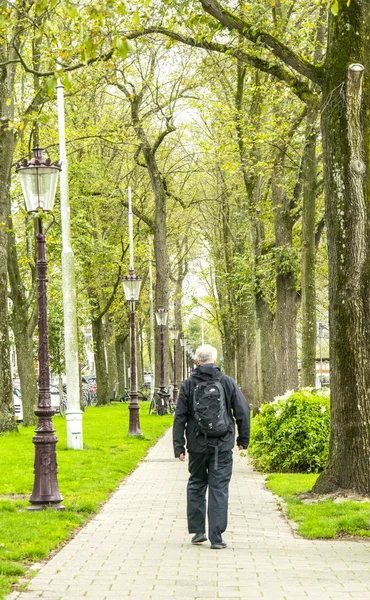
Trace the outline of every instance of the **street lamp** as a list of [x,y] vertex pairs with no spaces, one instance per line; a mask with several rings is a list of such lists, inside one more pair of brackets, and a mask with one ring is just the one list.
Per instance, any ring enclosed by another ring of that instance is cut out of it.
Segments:
[[51,407],[49,351],[48,336],[46,243],[41,214],[50,212],[53,207],[60,168],[60,162],[51,163],[50,158],[44,159],[40,148],[36,147],[33,151],[35,156],[29,161],[25,160],[16,166],[16,170],[19,175],[26,205],[27,213],[38,213],[37,255],[38,328],[39,342],[38,354],[39,376],[38,406],[35,411],[38,421],[34,436],[32,440],[35,446],[34,477],[33,490],[29,500],[31,505],[28,510],[41,510],[48,507],[58,510],[65,510],[61,502],[63,498],[59,490],[57,476],[56,444],[58,440],[51,420],[56,411]]
[[189,343],[187,341],[186,346],[186,360],[187,358],[186,367],[187,377],[190,377],[191,373],[191,367],[190,362],[191,356],[190,351],[191,353],[191,347]]
[[185,380],[187,376],[186,375],[186,347],[187,339],[184,333],[180,338],[180,344],[183,349],[183,361],[182,359],[183,365],[183,380]]
[[159,307],[156,311],[156,318],[157,324],[160,328],[160,378],[159,393],[158,393],[161,404],[159,408],[158,414],[162,415],[167,414],[166,395],[164,377],[164,327],[167,323],[168,311],[162,307]]
[[135,308],[135,302],[139,300],[140,291],[142,280],[141,278],[135,275],[133,269],[130,268],[129,275],[123,278],[123,286],[126,299],[130,304],[130,344],[131,354],[130,371],[131,375],[130,384],[130,399],[129,408],[130,414],[128,435],[134,435],[138,436],[142,435],[140,428],[139,415],[139,409],[137,385],[136,358]]
[[177,341],[179,333],[175,326],[174,326],[169,329],[171,338],[173,341],[173,400],[174,404],[176,404],[178,392],[177,384],[176,382],[177,376],[176,369],[177,347]]

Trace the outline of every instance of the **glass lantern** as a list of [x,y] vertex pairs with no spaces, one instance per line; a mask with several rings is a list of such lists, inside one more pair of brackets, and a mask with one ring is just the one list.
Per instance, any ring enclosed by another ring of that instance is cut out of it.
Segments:
[[174,326],[170,328],[169,327],[170,336],[173,341],[176,341],[178,339],[179,331],[177,330],[175,326]]
[[161,307],[156,310],[156,317],[157,325],[161,326],[165,326],[167,322],[168,315],[168,311],[165,309]]
[[44,212],[50,212],[53,208],[59,173],[61,169],[59,162],[51,163],[50,158],[44,159],[40,148],[33,148],[34,156],[30,161],[24,160],[22,164],[17,165],[16,170],[19,175],[27,211],[29,213],[35,213],[41,210]]
[[122,282],[126,300],[129,301],[138,301],[140,293],[142,278],[132,274],[124,277]]

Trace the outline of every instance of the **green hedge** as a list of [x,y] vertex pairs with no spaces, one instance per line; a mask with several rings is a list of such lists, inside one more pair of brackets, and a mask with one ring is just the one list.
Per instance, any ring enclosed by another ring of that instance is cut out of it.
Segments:
[[263,471],[286,472],[318,472],[324,469],[327,459],[330,428],[330,410],[328,393],[316,390],[305,389],[295,392],[288,392],[285,396],[276,398],[273,403],[262,405],[260,412],[253,420],[251,439],[249,451],[256,468]]

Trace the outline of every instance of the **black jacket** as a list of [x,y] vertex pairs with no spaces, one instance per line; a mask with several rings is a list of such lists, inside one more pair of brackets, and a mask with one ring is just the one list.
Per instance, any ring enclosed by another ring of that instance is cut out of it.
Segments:
[[[214,364],[202,364],[197,367],[191,377],[187,379],[182,383],[177,403],[173,429],[173,441],[175,457],[185,454],[185,434],[188,452],[202,453],[207,445],[217,445],[220,451],[231,450],[235,443],[235,420],[238,428],[237,444],[245,448],[249,446],[250,430],[250,410],[245,398],[235,382],[231,377],[221,374],[220,369]],[[224,437],[216,439],[206,439],[199,431],[193,415],[193,391],[198,382],[210,380],[214,378],[218,378],[224,388],[230,422],[230,431]]]

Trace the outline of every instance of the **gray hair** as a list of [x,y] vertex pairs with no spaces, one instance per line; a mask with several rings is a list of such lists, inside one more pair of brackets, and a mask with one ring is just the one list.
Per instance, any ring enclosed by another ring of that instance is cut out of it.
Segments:
[[205,344],[200,346],[196,349],[195,356],[195,360],[201,364],[210,361],[216,361],[217,357],[217,352],[216,348],[211,345],[207,344]]

